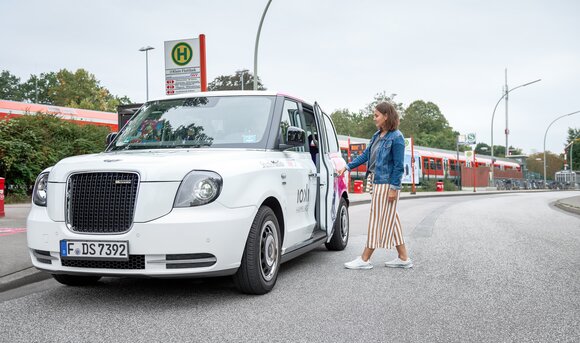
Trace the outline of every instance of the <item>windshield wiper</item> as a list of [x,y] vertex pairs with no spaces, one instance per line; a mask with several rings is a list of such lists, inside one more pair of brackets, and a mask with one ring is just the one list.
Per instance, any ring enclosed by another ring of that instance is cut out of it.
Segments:
[[174,146],[177,147],[193,147],[197,148],[204,147],[208,147],[212,145],[212,141],[185,141],[181,142],[174,142]]
[[120,150],[143,149],[170,148],[193,148],[208,147],[212,145],[212,141],[190,141],[176,142],[172,141],[170,142],[152,142],[142,143],[144,142],[136,143],[129,143],[125,145],[121,146],[114,147],[113,151],[114,150]]

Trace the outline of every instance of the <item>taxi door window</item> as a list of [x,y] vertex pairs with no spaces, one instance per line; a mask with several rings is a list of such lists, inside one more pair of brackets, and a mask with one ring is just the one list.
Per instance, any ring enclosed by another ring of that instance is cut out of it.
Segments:
[[330,118],[325,114],[323,115],[326,129],[326,131],[329,153],[334,153],[339,151],[339,146],[337,137],[335,133],[334,127]]
[[[292,126],[300,128],[306,131],[304,121],[299,110],[298,104],[296,102],[289,100],[285,100],[284,103],[280,126],[280,143],[286,144],[286,134],[288,126]],[[305,142],[305,146],[293,147],[294,148],[285,149],[290,151],[305,152],[307,147],[307,142]]]
[[303,110],[304,120],[305,126],[302,128],[306,131],[307,141],[308,144],[307,149],[311,156],[314,164],[316,164],[317,156],[319,152],[321,143],[318,136],[318,131],[316,125],[316,121],[313,113],[307,105],[303,104]]

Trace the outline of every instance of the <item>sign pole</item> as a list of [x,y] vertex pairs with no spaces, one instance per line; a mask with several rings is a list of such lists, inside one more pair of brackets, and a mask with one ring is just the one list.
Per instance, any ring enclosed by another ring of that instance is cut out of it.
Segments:
[[200,71],[201,91],[203,92],[207,91],[207,84],[206,63],[206,50],[205,37],[204,33],[199,35],[200,57]]
[[415,181],[415,177],[414,179],[415,173],[415,167],[414,150],[414,146],[413,137],[412,135],[410,140],[411,144],[411,173],[412,179],[411,194],[416,194]]
[[476,159],[475,153],[474,151],[473,158],[473,167],[472,169],[473,173],[473,177],[474,187],[473,192],[476,192]]

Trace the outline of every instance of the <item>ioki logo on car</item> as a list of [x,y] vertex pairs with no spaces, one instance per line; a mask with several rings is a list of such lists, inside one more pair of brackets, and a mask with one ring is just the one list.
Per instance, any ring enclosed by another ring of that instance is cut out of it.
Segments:
[[103,153],[66,158],[39,174],[33,192],[33,204],[27,221],[29,250],[33,265],[52,274],[62,284],[80,286],[97,282],[102,276],[201,277],[232,275],[240,292],[263,295],[274,287],[282,263],[324,244],[331,250],[343,250],[348,242],[348,197],[345,175],[339,177],[335,171],[344,166],[332,120],[317,107],[283,94],[247,91],[243,92],[204,92],[146,102],[118,134],[110,134],[108,147]]

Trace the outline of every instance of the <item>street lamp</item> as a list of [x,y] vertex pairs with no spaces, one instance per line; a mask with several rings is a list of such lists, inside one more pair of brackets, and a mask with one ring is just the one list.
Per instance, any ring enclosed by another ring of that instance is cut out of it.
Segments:
[[[510,92],[516,89],[530,85],[537,82],[541,81],[541,79],[537,79],[537,80],[523,84],[508,90],[506,87],[506,91],[498,101],[495,106],[493,112],[491,122],[491,161],[492,161],[491,166],[491,183],[493,188],[494,182],[494,151],[493,146],[494,148],[493,139],[493,126],[494,122],[495,112],[499,104],[503,98],[507,96]],[[509,148],[509,147],[506,146],[506,154]]]
[[578,141],[580,141],[580,138],[575,138],[577,139],[573,139],[564,149],[565,152],[567,148],[570,147],[570,172],[573,172],[573,144]]
[[552,124],[558,120],[567,116],[574,115],[572,114],[580,113],[580,109],[579,111],[577,111],[560,116],[555,119],[550,123],[545,132],[544,139],[544,159],[543,163],[544,177],[544,187],[546,187],[546,140],[547,133]]
[[148,101],[148,51],[154,49],[154,47],[148,46],[138,49],[140,50],[138,51],[145,52],[146,58],[146,101]]
[[236,73],[240,75],[241,90],[243,91],[244,89],[244,73],[248,72],[247,68],[242,70],[237,70]]
[[269,0],[262,15],[257,34],[256,38],[254,56],[254,72],[253,89],[256,90],[258,89],[257,81],[258,77],[257,68],[257,56],[259,40],[261,30],[264,19],[268,9],[272,0]]

